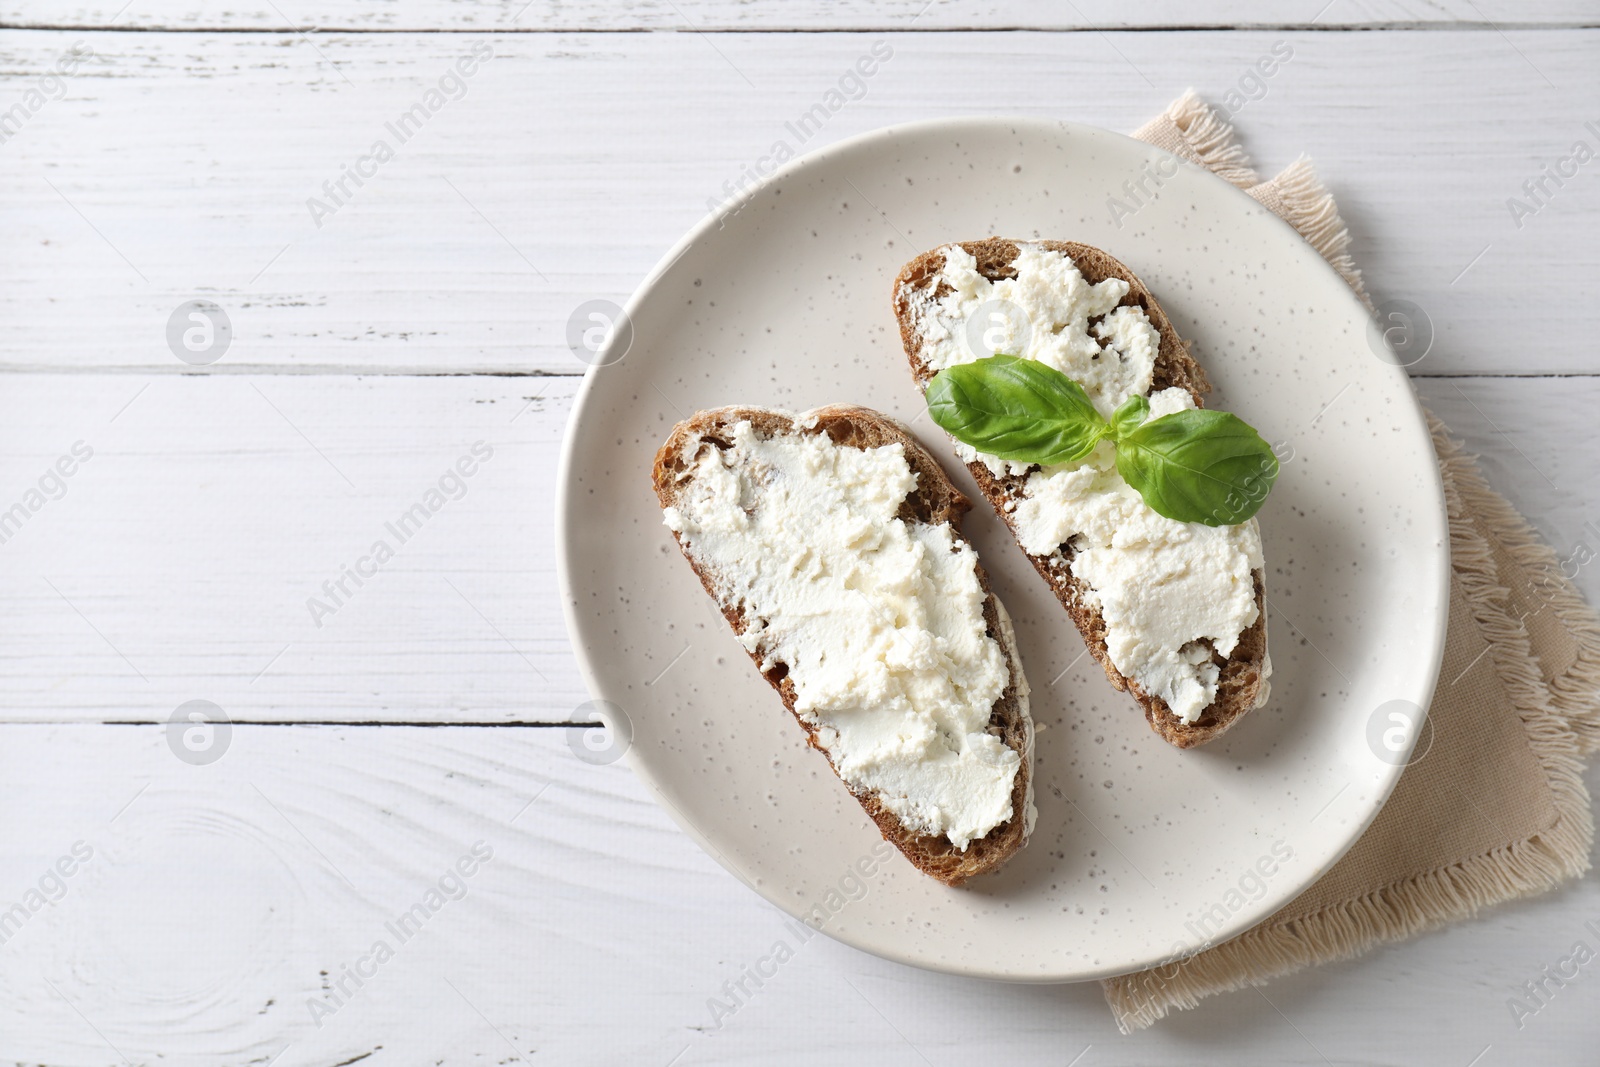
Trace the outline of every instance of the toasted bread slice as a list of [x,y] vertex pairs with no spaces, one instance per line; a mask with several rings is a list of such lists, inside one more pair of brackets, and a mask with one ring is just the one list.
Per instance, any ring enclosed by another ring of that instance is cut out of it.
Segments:
[[[1113,665],[1106,645],[1106,621],[1089,596],[1089,587],[1066,567],[1053,564],[1054,555],[1026,554],[1066,609],[1115,689],[1129,692],[1143,710],[1151,728],[1175,747],[1191,748],[1217,737],[1247,712],[1265,704],[1269,691],[1270,661],[1267,656],[1264,574],[1260,568],[1253,572],[1258,614],[1227,658],[1213,652],[1212,660],[1220,669],[1217,695],[1194,722],[1184,723],[1160,697],[1146,692]],[[1175,386],[1187,390],[1198,407],[1212,386],[1148,288],[1130,269],[1102,250],[1074,242],[1038,241],[1029,243],[1069,256],[1090,285],[1114,276],[1128,282],[1129,290],[1119,306],[1140,306],[1160,336],[1153,370],[1151,393]],[[923,358],[918,330],[917,305],[919,297],[941,297],[949,288],[938,280],[946,259],[940,248],[922,254],[905,266],[894,282],[893,301],[904,347],[917,385],[924,391],[936,372]],[[979,459],[966,465],[1001,519],[1016,533],[1011,512],[1028,478],[1027,473],[996,475]],[[1016,276],[1011,265],[1019,253],[1019,243],[994,237],[959,245],[976,259],[979,273],[991,280]],[[1072,546],[1062,545],[1059,554],[1071,560]]]
[[[970,505],[932,455],[896,420],[867,408],[840,405],[821,408],[800,417],[762,408],[730,407],[700,412],[676,425],[654,459],[653,484],[663,508],[677,507],[703,449],[731,447],[733,427],[747,419],[760,437],[824,433],[839,446],[863,450],[899,442],[917,480],[915,490],[905,498],[897,517],[908,524],[948,524],[959,540],[961,519]],[[1009,618],[990,588],[987,576],[979,564],[975,571],[984,596],[983,616],[989,636],[1001,646],[1010,676],[993,707],[987,730],[1020,757],[1010,796],[1011,816],[960,850],[947,837],[915,832],[873,794],[848,787],[885,838],[897,847],[918,870],[954,887],[970,877],[995,870],[1022,847],[1033,822],[1032,785],[1033,726],[1028,710],[1028,691]],[[698,559],[682,535],[673,531],[681,550],[737,635],[743,635],[753,620],[723,594],[722,576]],[[807,734],[810,745],[823,753],[836,775],[840,772],[820,740],[818,730],[796,711],[797,692],[786,664],[776,663],[762,673]],[[749,652],[760,670],[762,653]]]

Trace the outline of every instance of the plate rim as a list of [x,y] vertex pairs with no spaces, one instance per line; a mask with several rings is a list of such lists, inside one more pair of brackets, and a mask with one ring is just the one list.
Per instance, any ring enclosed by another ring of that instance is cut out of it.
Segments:
[[[1426,636],[1428,668],[1416,693],[1423,714],[1405,750],[1406,760],[1388,766],[1370,805],[1326,860],[1297,880],[1281,898],[1270,892],[1261,898],[1274,904],[1256,914],[1244,907],[1206,943],[1178,955],[1168,953],[1132,967],[1074,969],[1072,974],[1004,971],[912,957],[880,944],[867,945],[832,928],[820,932],[857,950],[912,967],[955,976],[1027,984],[1063,984],[1098,980],[1135,973],[1194,955],[1225,942],[1258,925],[1316,883],[1356,845],[1387,804],[1430,717],[1448,632],[1452,548],[1447,500],[1426,411],[1404,367],[1396,359],[1373,371],[1400,379],[1414,419],[1402,429],[1418,452],[1435,458],[1427,485],[1437,506],[1417,510],[1439,547],[1434,551],[1430,633]],[[785,163],[724,205],[724,210],[750,202],[765,189],[809,167],[900,136],[962,130],[1028,127],[1039,133],[1111,137],[1178,160],[1248,202],[1262,216],[1304,242],[1304,236],[1241,189],[1207,169],[1148,142],[1092,124],[1034,116],[995,115],[941,116],[877,127],[822,146]],[[577,429],[606,366],[596,361],[583,374],[563,430],[556,471],[554,519],[558,590],[569,643],[592,703],[606,703],[602,674],[585,649],[571,574],[568,526],[572,522]],[[621,760],[680,829],[722,868],[786,915],[800,920],[804,913],[786,906],[777,894],[764,891],[723,858],[723,853],[667,799],[655,776],[643,762],[634,758],[631,744]],[[625,301],[623,312],[631,325],[637,308],[677,261],[718,225],[725,211],[707,213],[659,258]],[[1325,258],[1317,255],[1312,271],[1326,271],[1350,305],[1371,321],[1371,309]],[[596,710],[608,733],[618,730],[603,707]]]

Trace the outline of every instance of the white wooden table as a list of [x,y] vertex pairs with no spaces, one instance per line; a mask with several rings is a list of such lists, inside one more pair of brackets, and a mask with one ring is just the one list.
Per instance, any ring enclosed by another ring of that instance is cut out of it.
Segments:
[[[894,54],[806,147],[895,122],[949,114],[1023,112],[1131,130],[1190,85],[1217,102],[1238,91],[1236,123],[1266,173],[1309,151],[1340,200],[1374,294],[1421,304],[1438,331],[1416,387],[1562,554],[1600,548],[1599,159],[1533,202],[1523,190],[1581,142],[1600,149],[1600,7],[1577,0],[1373,0],[1022,3],[647,0],[601,8],[538,0],[236,0],[0,0],[0,173],[11,196],[0,239],[0,511],[23,504],[0,549],[5,682],[0,710],[0,1062],[56,1065],[625,1064],[1429,1064],[1593,1063],[1600,1037],[1595,963],[1519,1028],[1506,1001],[1583,942],[1600,949],[1600,877],[1371,955],[1211,1002],[1131,1038],[1118,1036],[1096,986],[1007,987],[919,973],[815,937],[734,1015],[715,1024],[707,1002],[773,944],[784,919],[687,840],[623,766],[575,759],[564,723],[585,698],[557,607],[550,504],[557,446],[583,366],[566,347],[567,318],[586,299],[622,300],[666,248],[877,40]],[[479,440],[494,454],[392,559],[325,613],[306,606]],[[167,340],[169,317],[196,298],[221,306],[233,328],[227,352],[204,367],[179,360]],[[167,720],[190,700],[211,701],[233,721],[186,746]],[[443,880],[440,907],[402,940],[387,927]],[[1270,79],[1251,80],[1252,63],[1283,40],[1294,54]],[[385,126],[421,101],[425,117],[401,144]],[[358,165],[367,175],[334,202],[324,187]],[[1578,578],[1600,600],[1600,564]],[[383,137],[394,158],[360,162]]]

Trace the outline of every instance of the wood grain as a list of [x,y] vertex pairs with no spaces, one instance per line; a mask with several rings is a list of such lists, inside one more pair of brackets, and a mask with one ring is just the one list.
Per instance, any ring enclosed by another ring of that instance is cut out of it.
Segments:
[[727,0],[646,0],[604,5],[573,5],[551,0],[428,0],[400,5],[367,0],[331,0],[315,5],[248,0],[219,9],[185,0],[142,0],[128,8],[123,1],[50,3],[45,0],[8,0],[0,6],[0,25],[99,28],[269,30],[309,29],[390,32],[402,30],[487,31],[721,31],[840,30],[886,28],[923,30],[1031,28],[1087,31],[1116,28],[1195,27],[1226,29],[1291,26],[1360,27],[1505,26],[1563,24],[1595,25],[1594,8],[1576,0],[1543,0],[1537,3],[1399,0],[1356,0],[1256,3],[1245,0],[1207,0],[1202,4],[1162,0],[1132,5],[1093,0],[1058,5],[1044,0],[974,3],[951,0],[820,0],[764,5]]
[[[1248,146],[1269,172],[1310,151],[1340,202],[1374,293],[1422,305],[1443,342],[1429,373],[1588,372],[1600,313],[1586,286],[1600,263],[1600,184],[1571,179],[1518,228],[1506,204],[1582,138],[1599,147],[1600,31],[1448,31],[1422,33],[830,34],[558,34],[485,36],[495,55],[403,145],[387,129],[481,39],[471,34],[332,34],[31,32],[0,42],[0,100],[20,99],[75,41],[95,55],[5,143],[0,165],[18,212],[0,235],[0,368],[182,368],[164,339],[169,317],[182,302],[204,296],[228,311],[235,339],[217,369],[581,372],[567,342],[568,320],[587,299],[623,300],[658,259],[787,131],[783,121],[816,103],[880,35],[895,50],[858,99],[843,106],[805,148],[897,122],[975,112],[1050,115],[1132,130],[1189,85],[1221,102],[1254,75],[1252,64],[1281,39],[1294,54],[1237,113]],[[318,228],[307,203],[385,137],[396,152]],[[1531,292],[1559,309],[1532,340],[1522,324]]]
[[[0,827],[0,909],[21,901],[78,841],[93,853],[0,948],[0,1053],[8,1062],[83,1067],[277,1064],[286,1067],[490,1063],[718,1065],[864,1063],[907,1066],[982,1061],[1065,1064],[1192,1064],[1196,1048],[1227,1047],[1229,1063],[1299,1067],[1344,1063],[1466,1064],[1492,1045],[1482,1062],[1574,1064],[1597,1032],[1581,983],[1563,990],[1519,1031],[1505,1003],[1515,989],[1567,954],[1600,908],[1600,884],[1592,878],[1402,945],[1221,998],[1130,1038],[1117,1036],[1097,986],[1022,987],[945,978],[875,959],[816,935],[801,944],[772,907],[716,867],[648,798],[622,763],[595,767],[574,758],[561,731],[535,728],[239,727],[221,760],[202,768],[176,760],[161,727],[3,726],[0,803],[33,814]],[[480,841],[494,852],[404,943],[388,928]],[[786,937],[794,955],[726,1016],[708,1004]],[[370,974],[329,1016],[309,1008],[358,963]],[[394,951],[383,963],[360,963],[380,939]]]
[[[1280,39],[1296,55],[1235,118],[1262,167],[1313,152],[1353,232],[1378,297],[1423,306],[1438,334],[1415,372],[1421,399],[1479,454],[1489,476],[1564,555],[1600,546],[1595,183],[1570,181],[1518,229],[1505,203],[1600,120],[1600,37],[1592,4],[1343,0],[1117,5],[709,0],[578,6],[537,0],[0,0],[0,114],[20,103],[74,43],[96,56],[0,144],[10,224],[0,229],[0,514],[39,489],[41,506],[0,543],[0,1061],[52,1065],[1183,1063],[1217,1057],[1243,1065],[1585,1063],[1600,1036],[1582,981],[1518,1026],[1507,1005],[1600,916],[1600,883],[1590,879],[1356,960],[1239,993],[1119,1038],[1095,986],[1017,988],[903,969],[817,936],[725,1019],[711,1001],[786,935],[772,907],[724,873],[651,799],[623,763],[581,759],[596,735],[559,727],[252,725],[248,721],[563,722],[586,699],[557,609],[550,512],[555,456],[582,365],[567,348],[567,319],[584,300],[621,299],[872,40],[896,49],[864,97],[830,119],[811,147],[883,125],[950,114],[1026,112],[1131,130],[1190,84],[1217,101]],[[497,56],[319,230],[307,201],[482,36]],[[495,453],[319,629],[305,605],[481,441]],[[169,315],[203,296],[225,307],[236,331],[225,358],[203,372],[178,361],[165,340]],[[200,765],[165,721],[182,702],[214,700],[233,720],[216,762]],[[403,945],[385,925],[422,898],[481,840],[495,850]],[[310,1012],[378,940],[396,952],[329,1016]],[[50,871],[80,842],[90,850],[56,901],[4,924],[31,890],[58,896]],[[1579,568],[1579,586],[1600,603],[1600,563]],[[1528,292],[1556,310],[1528,329]],[[93,450],[41,487],[77,442]]]
[[[554,456],[577,380],[569,378],[12,374],[6,398],[12,417],[0,425],[0,481],[10,508],[80,439],[95,452],[1,547],[0,614],[8,676],[0,716],[13,721],[163,721],[188,699],[210,699],[239,721],[565,722],[585,699],[557,605],[553,536]],[[1589,412],[1600,404],[1600,378],[1445,379],[1422,379],[1421,395],[1483,459],[1490,476],[1566,557],[1583,541],[1600,552],[1600,474],[1592,463],[1600,438]],[[481,439],[494,454],[403,543],[391,528]],[[396,554],[359,587],[347,579],[342,605],[322,588],[358,562],[381,539]],[[1600,600],[1600,564],[1578,576],[1590,600]],[[334,610],[330,615],[307,607],[312,596]]]
[[[1,470],[10,508],[79,440],[94,453],[0,548],[9,680],[4,695],[5,717],[163,721],[184,700],[211,699],[239,720],[562,721],[586,698],[571,666],[552,560],[554,456],[577,379],[461,377],[15,375],[7,385],[8,418],[0,427]],[[394,553],[360,584],[346,577],[380,540]],[[455,465],[481,440],[493,453],[462,479]],[[307,606],[313,596],[333,613]]]

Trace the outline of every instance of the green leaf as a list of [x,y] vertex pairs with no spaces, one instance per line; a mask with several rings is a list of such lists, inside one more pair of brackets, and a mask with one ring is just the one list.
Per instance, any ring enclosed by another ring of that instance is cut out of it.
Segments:
[[1233,525],[1246,521],[1258,511],[1278,476],[1278,463],[1269,445],[1247,424],[1231,413],[1198,409],[1178,412],[1147,422],[1117,437],[1116,469],[1154,511],[1175,521],[1203,523],[1210,526]]
[[1146,420],[1149,414],[1150,406],[1147,398],[1136,394],[1128,398],[1113,414],[1111,421],[1112,435],[1114,439],[1121,439]]
[[1073,461],[1087,456],[1112,430],[1092,404],[1082,386],[1055,369],[1037,361],[999,354],[948,368],[936,375],[925,392],[931,418],[951,435],[979,451],[1005,460],[1046,465]]
[[1277,478],[1278,463],[1270,448],[1254,429],[1230,413],[1196,409],[1149,420],[1150,405],[1146,396],[1130,396],[1107,421],[1100,416],[1080,384],[1045,364],[1011,355],[998,355],[943,370],[929,384],[926,395],[932,420],[958,440],[986,454],[1010,461],[1048,465],[1082,460],[1106,437],[1115,441],[1117,471],[1153,511],[1173,520],[1217,526],[1240,524],[1256,514]]

